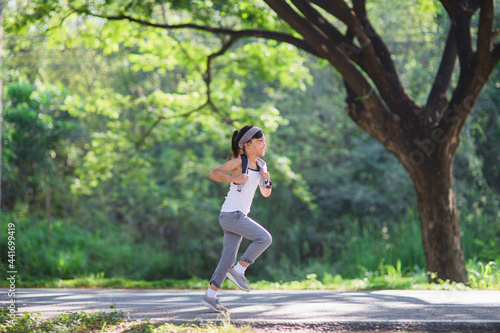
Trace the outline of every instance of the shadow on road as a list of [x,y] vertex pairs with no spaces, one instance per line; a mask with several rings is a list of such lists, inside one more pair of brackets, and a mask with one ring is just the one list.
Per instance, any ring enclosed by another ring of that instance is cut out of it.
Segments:
[[[382,326],[421,325],[461,326],[468,327],[472,325],[483,332],[492,327],[500,331],[500,291],[400,291],[392,290],[347,292],[343,291],[289,291],[285,290],[271,291],[253,291],[249,293],[223,290],[219,294],[222,304],[230,309],[230,320],[234,323],[252,323],[252,325],[282,325],[336,327],[340,325],[375,325]],[[130,319],[139,320],[148,318],[152,321],[175,322],[218,321],[224,318],[200,304],[204,291],[180,290],[125,290],[103,289],[19,289],[16,295],[16,301],[20,312],[36,312],[48,317],[52,317],[67,312],[123,311],[129,313]],[[6,290],[0,291],[2,298],[7,297]]]

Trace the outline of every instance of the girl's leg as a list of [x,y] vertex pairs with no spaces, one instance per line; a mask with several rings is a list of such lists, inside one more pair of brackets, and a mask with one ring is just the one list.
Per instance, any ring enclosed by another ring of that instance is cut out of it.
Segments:
[[224,236],[222,254],[217,267],[214,272],[210,280],[210,288],[214,290],[216,289],[220,289],[226,277],[227,273],[234,264],[236,259],[238,250],[242,241],[242,237],[236,234],[224,230]]
[[211,278],[210,284],[219,290],[226,277],[227,273],[234,264],[236,260],[237,253],[243,237],[253,241],[242,256],[240,262],[243,267],[246,267],[254,262],[258,256],[262,254],[272,242],[272,237],[266,229],[243,213],[238,211],[229,213],[224,212],[220,214],[219,221],[224,233],[223,248],[221,257],[218,265]]
[[251,264],[269,247],[272,242],[272,236],[267,230],[258,223],[241,212],[238,212],[238,219],[224,225],[221,219],[221,225],[225,231],[231,232],[253,241],[241,257],[240,263],[244,268]]
[[242,256],[238,264],[233,267],[227,274],[228,278],[241,289],[248,292],[251,291],[248,281],[244,275],[246,268],[250,264],[265,251],[272,241],[272,237],[266,229],[243,213],[239,213],[238,220],[227,226],[222,226],[229,230],[253,241]]
[[216,298],[217,294],[219,290],[213,283],[211,283],[206,293],[207,297],[212,298]]

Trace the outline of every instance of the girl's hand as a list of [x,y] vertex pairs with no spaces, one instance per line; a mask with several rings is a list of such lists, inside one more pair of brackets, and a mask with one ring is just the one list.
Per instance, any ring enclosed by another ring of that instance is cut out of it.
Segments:
[[267,170],[262,170],[260,174],[261,174],[261,177],[268,180],[269,182],[270,180],[270,176],[269,172],[265,171]]
[[[265,197],[269,197],[271,193],[272,189],[269,187],[264,188],[265,184],[260,184],[260,190],[261,194]],[[270,176],[269,172],[266,171],[268,170],[262,170],[260,174],[263,179],[267,180],[267,182],[270,182]]]
[[248,174],[243,173],[238,176],[234,177],[234,178],[233,182],[236,184],[246,184],[246,183],[248,180]]
[[240,174],[239,176],[232,176],[235,174],[241,173],[242,166],[242,162],[241,158],[235,158],[228,161],[222,165],[212,170],[209,174],[209,178],[215,181],[220,182],[229,182],[245,184],[248,178],[248,175],[246,175],[246,178]]

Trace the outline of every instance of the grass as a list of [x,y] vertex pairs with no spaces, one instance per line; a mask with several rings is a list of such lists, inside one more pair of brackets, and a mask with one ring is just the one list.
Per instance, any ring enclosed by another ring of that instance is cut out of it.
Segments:
[[500,290],[500,270],[499,265],[495,262],[490,262],[486,264],[481,262],[469,261],[467,265],[467,269],[469,273],[469,285],[442,280],[438,283],[428,283],[427,275],[424,271],[419,272],[407,273],[403,272],[399,261],[396,267],[389,265],[381,265],[377,271],[373,272],[365,272],[365,277],[354,279],[345,279],[338,275],[325,274],[320,278],[314,273],[308,274],[305,280],[298,281],[276,282],[261,281],[256,283],[251,284],[252,288],[257,290],[274,289],[292,290],[313,289],[319,290],[323,289],[330,290],[359,290],[392,289],[429,290],[469,290],[473,289],[484,290]]
[[[16,227],[16,268],[19,272],[16,281],[17,287],[85,288],[186,289],[205,289],[208,281],[197,276],[209,277],[218,258],[217,252],[212,263],[208,259],[202,262],[197,258],[189,258],[174,251],[166,251],[153,240],[138,243],[133,238],[133,234],[113,224],[105,225],[91,232],[84,225],[68,220],[56,220],[47,229],[45,222],[35,218],[21,217],[12,214],[3,216],[5,221],[14,223]],[[281,258],[276,256],[277,246],[273,246],[249,271],[249,278],[254,289],[325,289],[348,290],[391,289],[432,289],[452,284],[444,282],[438,285],[427,284],[427,272],[419,267],[424,266],[418,219],[410,213],[407,222],[393,225],[372,223],[363,224],[355,220],[352,224],[351,236],[335,254],[325,245],[321,257],[286,257],[294,251],[281,251]],[[465,218],[462,226],[464,247],[476,257],[468,259],[469,287],[475,289],[500,290],[500,253],[497,246],[488,241],[481,241],[480,235],[484,234],[496,241],[495,234],[487,231],[493,229],[492,220],[483,214]],[[7,237],[0,237],[0,270],[7,271]],[[195,269],[182,273],[178,272],[190,259]],[[7,287],[9,282],[5,279],[0,279],[0,287]],[[196,247],[188,253],[202,253]],[[223,288],[232,288],[228,282]],[[303,251],[311,249],[305,245]]]
[[[467,270],[469,274],[469,286],[448,281],[441,281],[437,284],[428,284],[427,275],[424,271],[409,272],[402,269],[400,260],[396,266],[389,265],[380,265],[375,272],[365,271],[364,277],[352,279],[346,279],[339,275],[324,273],[320,276],[314,273],[309,273],[302,280],[280,281],[267,281],[263,280],[250,283],[253,290],[351,290],[396,289],[430,290],[445,289],[465,290],[469,289],[486,290],[500,290],[500,266],[495,262],[484,263],[469,260],[467,264]],[[103,273],[72,279],[43,280],[31,282],[20,282],[18,287],[27,288],[31,287],[60,288],[112,288],[135,289],[206,289],[209,282],[198,277],[183,280],[167,279],[155,281],[131,280],[120,278],[106,278]],[[223,284],[223,289],[231,289],[235,287],[227,281]],[[0,281],[0,287],[7,287],[7,281]]]
[[[120,312],[113,312],[109,313],[99,312],[91,314],[85,313],[72,313],[52,318],[43,318],[39,315],[25,313],[22,317],[18,317],[13,323],[7,323],[5,311],[0,311],[0,333],[22,333],[26,332],[35,333],[66,333],[70,332],[75,333],[175,333],[262,333],[278,332],[282,333],[291,332],[311,333],[326,330],[330,331],[330,326],[320,327],[305,325],[288,325],[290,324],[253,327],[249,324],[245,325],[233,324],[230,319],[216,322],[208,322],[180,324],[166,323],[152,323],[147,319],[140,321],[128,321],[126,313]],[[335,332],[344,333],[355,331],[361,333],[375,332],[369,328],[361,329],[346,324],[335,328]],[[376,332],[386,333],[391,332],[408,332],[405,328],[377,329]],[[415,333],[423,333],[428,331],[413,328],[409,331]]]
[[[135,289],[201,289],[206,288],[206,280],[196,277],[189,279],[182,280],[174,279],[166,279],[154,281],[134,280],[123,278],[108,278],[104,277],[104,273],[98,274],[91,274],[87,276],[71,279],[55,279],[31,281],[23,281],[19,283],[19,287],[30,288],[112,288]],[[0,285],[8,286],[2,280]]]
[[59,316],[53,319],[42,318],[39,315],[26,312],[20,317],[16,317],[12,320],[7,314],[7,310],[3,309],[0,313],[0,332],[10,333],[49,332],[55,332],[59,333],[68,332],[104,332],[107,326],[115,325],[125,320],[126,314],[118,311],[114,311],[109,313],[101,312],[89,314],[90,313],[72,313]]
[[189,333],[193,332],[204,333],[239,333],[254,332],[250,325],[244,326],[236,326],[227,321],[225,321],[220,324],[216,324],[211,322],[200,324],[187,324],[181,325],[169,323],[162,324],[158,323],[151,323],[147,321],[131,323],[127,328],[126,333],[147,333],[151,332],[160,333]]
[[78,333],[91,332],[116,332],[139,333],[183,333],[194,332],[211,333],[215,332],[228,333],[243,333],[252,331],[251,326],[235,326],[229,321],[223,321],[218,324],[210,322],[199,324],[191,323],[182,325],[178,325],[170,323],[152,323],[147,320],[143,321],[135,321],[131,322],[127,321],[127,314],[121,311],[88,313],[74,313],[66,314],[53,318],[44,318],[39,315],[25,312],[22,316],[16,317],[13,321],[8,315],[7,310],[0,309],[0,333],[39,333],[45,332],[58,333],[65,333],[74,332]]

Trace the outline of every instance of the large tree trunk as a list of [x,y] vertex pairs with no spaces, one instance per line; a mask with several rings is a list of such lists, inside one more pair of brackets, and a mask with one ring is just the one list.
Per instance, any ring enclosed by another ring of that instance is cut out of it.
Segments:
[[465,283],[468,283],[463,250],[461,243],[461,235],[455,195],[452,188],[452,170],[453,156],[433,156],[433,163],[429,163],[432,167],[427,166],[416,171],[412,175],[418,199],[418,206],[421,223],[422,240],[427,269],[430,281],[437,283],[439,279]]

